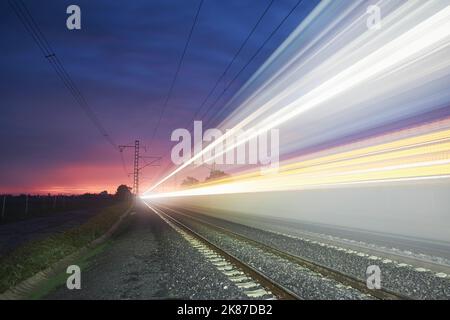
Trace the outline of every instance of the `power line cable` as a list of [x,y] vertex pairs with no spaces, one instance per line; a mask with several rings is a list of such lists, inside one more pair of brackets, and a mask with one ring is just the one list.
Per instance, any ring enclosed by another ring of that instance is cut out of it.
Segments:
[[264,17],[267,13],[273,4],[275,0],[271,0],[257,21],[254,25],[244,41],[238,49],[232,58],[229,62],[225,69],[217,80],[212,88],[199,107],[196,111],[192,119],[189,123],[196,119],[196,118],[219,84],[226,75],[238,56],[246,45],[247,43],[254,33]]
[[[114,149],[118,150],[118,147],[98,118],[88,104],[85,98],[74,82],[57,56],[49,42],[41,30],[38,24],[31,13],[26,6],[23,1],[19,0],[16,2],[10,0],[9,3],[11,7],[27,31],[31,36],[41,51],[56,73],[58,77],[74,99],[76,103],[84,112],[99,132]],[[120,153],[122,167],[126,176],[129,177],[122,151]]]
[[53,50],[49,42],[41,30],[39,26],[26,6],[23,1],[19,0],[16,2],[9,0],[9,4],[19,19],[40,49],[44,56],[54,69],[61,81],[71,94],[78,105],[85,113],[104,138],[117,150],[117,145],[113,140],[89,105],[79,89],[73,80],[67,72],[65,68]]
[[118,151],[120,152],[121,161],[122,167],[126,175],[129,177],[129,175],[126,165],[123,153],[123,150]]
[[[258,48],[255,52],[247,62],[237,73],[224,89],[220,95],[216,99],[213,104],[208,107],[206,112],[202,117],[206,117],[208,113],[212,110],[215,105],[222,97],[235,81],[250,64],[256,57],[270,40],[278,31],[285,22],[292,14],[303,1],[304,0],[298,0],[297,2],[272,31],[262,44]],[[218,113],[214,116],[208,120],[206,126],[222,114],[227,108],[224,108]],[[158,178],[166,173],[170,168],[172,166],[170,162],[169,163],[158,177]]]
[[204,0],[201,0],[196,12],[189,34],[183,49],[182,54],[178,62],[177,66],[176,71],[170,85],[169,90],[162,107],[158,119],[157,124],[154,128],[151,139],[149,145],[150,147],[152,143],[158,130],[169,101],[172,95],[174,87],[180,71],[182,64],[192,37],[193,32],[198,20],[198,17],[202,7]]
[[[265,46],[281,27],[284,23],[291,15],[295,10],[304,0],[298,0],[294,6],[280,22],[255,52],[252,56],[247,62],[238,72],[234,77],[228,84],[224,89],[221,94],[217,97],[213,104],[208,108],[206,113],[204,114],[202,118],[207,116],[208,114],[222,97],[228,90],[236,80],[242,73],[258,55]],[[226,106],[208,120],[206,126],[210,124],[215,120],[219,118],[229,107],[230,106],[226,107]]]
[[[231,59],[222,73],[218,78],[212,88],[204,99],[192,118],[187,123],[188,128],[196,118],[219,84],[226,75],[233,64],[248,42],[273,4],[275,0],[271,0],[266,7],[253,26],[243,42],[242,42],[240,46]],[[166,172],[170,166],[170,162],[162,171],[162,172]],[[165,156],[162,157],[165,158]]]

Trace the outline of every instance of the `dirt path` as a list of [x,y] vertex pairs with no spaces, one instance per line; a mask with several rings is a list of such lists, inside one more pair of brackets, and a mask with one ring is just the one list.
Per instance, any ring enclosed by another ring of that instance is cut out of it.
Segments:
[[175,231],[147,208],[136,209],[136,213],[127,219],[119,232],[103,251],[89,259],[87,267],[81,269],[81,290],[69,290],[63,285],[47,296],[46,299],[152,299],[173,298],[196,299],[222,299],[241,298],[245,297],[239,289],[193,248]]

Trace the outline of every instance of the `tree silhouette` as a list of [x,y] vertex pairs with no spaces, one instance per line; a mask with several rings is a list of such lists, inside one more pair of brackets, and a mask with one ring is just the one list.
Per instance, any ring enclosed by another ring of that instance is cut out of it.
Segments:
[[218,180],[219,179],[228,177],[229,175],[223,171],[219,170],[213,170],[209,173],[211,174],[205,179],[206,182],[214,180]]
[[129,200],[132,197],[131,188],[126,185],[123,184],[118,186],[115,196],[119,201]]
[[183,186],[191,186],[199,183],[199,182],[196,178],[188,176],[188,177],[185,178],[181,184]]

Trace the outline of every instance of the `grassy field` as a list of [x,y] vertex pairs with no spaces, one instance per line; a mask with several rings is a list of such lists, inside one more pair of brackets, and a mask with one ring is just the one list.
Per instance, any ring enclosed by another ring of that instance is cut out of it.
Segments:
[[[68,275],[65,270],[64,270],[51,277],[46,281],[39,285],[37,288],[30,292],[30,295],[25,299],[34,300],[39,300],[44,298],[54,290],[60,286],[66,283]],[[106,249],[110,244],[110,242],[106,242],[95,247],[89,250],[85,253],[78,257],[73,261],[73,264],[79,266],[81,270],[85,270],[88,266],[90,262],[90,259]]]
[[83,195],[71,196],[56,195],[52,196],[34,195],[21,195],[17,196],[7,195],[0,195],[0,224],[4,224],[13,222],[58,214],[71,211],[100,209],[106,206],[112,205],[117,202],[114,196],[108,195],[87,194]]
[[9,254],[0,259],[0,293],[41,271],[45,269],[54,263],[82,248],[108,231],[118,219],[120,215],[128,209],[130,205],[128,201],[101,209],[99,209],[99,213],[90,219],[83,225],[49,237],[44,239],[30,242],[18,248]]

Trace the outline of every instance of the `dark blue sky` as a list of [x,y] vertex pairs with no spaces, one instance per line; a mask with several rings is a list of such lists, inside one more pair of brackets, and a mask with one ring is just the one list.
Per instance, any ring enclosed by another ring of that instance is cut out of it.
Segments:
[[[56,0],[24,1],[27,6],[67,70],[103,124],[118,144],[128,143],[140,138],[142,144],[148,144],[175,71],[200,0],[136,0],[130,1],[82,0],[72,1]],[[121,182],[129,182],[123,171],[118,153],[106,142],[72,98],[6,1],[0,2],[0,38],[2,50],[0,62],[1,117],[0,122],[0,192],[79,192],[104,188],[110,190]],[[160,154],[168,150],[170,143],[170,132],[177,127],[186,127],[190,119],[271,0],[205,0],[175,86],[155,140],[149,153]],[[248,60],[298,0],[275,0],[268,13],[230,69],[219,89],[223,88]],[[218,111],[232,95],[267,58],[313,8],[318,1],[304,0],[222,99],[215,107]],[[66,28],[66,7],[72,4],[80,5],[82,14],[82,30],[71,31]],[[127,153],[127,166],[131,172],[131,153]],[[213,96],[220,93],[218,89]]]

